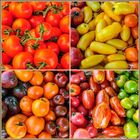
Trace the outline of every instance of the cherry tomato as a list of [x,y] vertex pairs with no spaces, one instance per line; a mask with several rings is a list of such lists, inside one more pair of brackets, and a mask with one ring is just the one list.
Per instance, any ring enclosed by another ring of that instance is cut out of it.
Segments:
[[59,46],[61,51],[65,53],[69,51],[70,46],[69,39],[69,35],[67,34],[62,34],[58,39],[57,43]]
[[69,56],[70,58],[69,53],[65,53],[62,57],[60,61],[61,64],[64,69],[69,69],[69,58],[70,60]]
[[61,19],[60,24],[60,28],[63,33],[69,33],[69,18],[70,18],[68,14],[67,16],[65,16]]
[[12,13],[6,10],[2,10],[2,24],[5,25],[11,26],[13,22],[13,18]]
[[8,64],[9,64],[10,60],[11,62],[11,57],[9,56],[4,52],[2,52],[2,64],[5,64],[3,65]]
[[21,44],[20,43],[20,38],[16,37],[18,36],[12,35],[10,36],[4,41],[3,46],[4,52],[8,55],[13,58],[15,55],[23,51],[23,48]]
[[57,27],[53,27],[52,30],[52,35],[50,36],[54,37],[58,37],[57,38],[62,34],[60,29]]
[[34,63],[36,67],[43,68],[53,69],[56,68],[56,67],[58,63],[58,58],[56,54],[56,53],[49,49],[39,49],[41,50],[37,50],[35,53],[34,58]]
[[46,7],[46,3],[44,2],[38,2],[34,1],[29,3],[32,5],[34,11],[41,11],[45,9]]
[[79,85],[75,84],[71,84],[70,87],[70,94],[71,96],[75,96],[79,95],[81,90]]
[[12,64],[14,69],[21,69],[32,68],[33,61],[33,57],[31,53],[27,52],[22,52],[18,54],[13,58]]
[[18,31],[20,31],[20,35],[23,35],[25,31],[32,29],[31,28],[30,22],[27,20],[23,18],[20,18],[16,19],[13,23],[12,27],[14,31],[20,30]]
[[70,3],[68,2],[69,3],[64,2],[61,12],[64,16],[68,15],[70,11]]
[[58,45],[56,43],[52,42],[47,42],[46,45],[46,47],[54,52],[58,55],[60,50],[59,49]]

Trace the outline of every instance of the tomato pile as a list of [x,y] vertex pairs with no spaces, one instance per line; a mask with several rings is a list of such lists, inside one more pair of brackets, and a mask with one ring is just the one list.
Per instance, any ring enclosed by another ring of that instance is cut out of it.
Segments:
[[109,69],[138,69],[138,2],[110,2],[108,1],[104,2],[100,2],[89,1],[85,2],[73,2],[71,6],[71,67],[73,68],[88,69],[92,68],[97,69],[104,69],[102,68]]
[[69,46],[70,48],[69,39],[69,2],[12,2],[3,2],[2,5],[3,9],[2,10],[2,50],[3,48],[2,57],[2,61],[4,68],[17,69],[56,69],[56,68],[61,69],[69,69]]
[[68,117],[69,111],[69,90],[68,92],[69,72],[60,72],[42,71],[44,72],[38,71],[26,71],[16,70],[14,71],[4,71],[1,76],[2,82],[2,134],[2,138],[8,138],[6,137],[13,138],[52,138],[52,137],[59,138],[69,138],[69,115]]
[[92,71],[73,71],[70,80],[70,90],[71,108],[70,127],[71,131],[70,136],[72,138],[76,138],[83,139],[81,138],[108,137],[120,137],[125,135],[128,138],[138,138],[138,120],[139,116],[138,105],[138,71],[129,72],[127,71],[104,71],[94,70]]

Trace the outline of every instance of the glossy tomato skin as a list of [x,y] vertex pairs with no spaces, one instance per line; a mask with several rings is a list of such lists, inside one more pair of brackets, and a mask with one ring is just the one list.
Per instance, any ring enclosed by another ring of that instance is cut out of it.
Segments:
[[23,35],[25,32],[26,31],[31,29],[31,26],[29,21],[23,18],[20,18],[16,19],[13,23],[12,27],[14,31],[18,30],[19,28],[20,32],[20,35]]
[[69,41],[69,35],[67,34],[62,34],[58,39],[57,43],[59,46],[61,51],[65,53],[69,51],[70,46]]
[[60,62],[62,66],[62,68],[67,69],[69,69],[70,65],[69,67],[70,63],[69,65],[69,60],[70,58],[69,53],[65,53],[62,57],[60,61]]
[[56,37],[57,38],[62,34],[61,30],[57,27],[52,27],[52,33],[51,37],[54,38]]
[[45,9],[46,7],[46,3],[44,2],[39,2],[33,1],[35,2],[30,2],[31,6],[32,4],[33,10],[34,11],[40,11]]
[[33,57],[31,53],[27,52],[22,52],[18,54],[13,58],[12,64],[14,69],[23,69],[30,68],[33,66],[31,66],[33,63]]
[[68,2],[69,3],[64,3],[63,5],[63,9],[62,7],[61,13],[65,16],[69,14],[70,10],[70,3]]
[[44,19],[42,15],[37,15],[39,16],[32,16],[29,20],[31,24],[32,28],[34,28],[41,23],[44,22]]
[[56,67],[58,63],[58,58],[56,54],[56,53],[49,49],[39,49],[41,50],[37,50],[35,53],[34,58],[34,63],[36,67],[38,67],[42,64],[43,66],[43,64],[45,65],[40,68],[45,68],[52,69],[56,68]]
[[18,36],[12,35],[10,36],[5,40],[3,44],[3,48],[5,52],[6,53],[11,57],[13,58],[15,55],[23,51],[23,48],[21,44],[20,43],[20,38],[16,37]]
[[6,10],[2,10],[2,24],[4,25],[11,26],[13,22],[13,18],[12,13]]
[[69,33],[69,18],[70,18],[68,14],[67,16],[63,17],[60,22],[60,28],[63,33]]
[[2,52],[2,64],[5,64],[3,65],[8,64],[9,64],[10,60],[11,62],[11,57],[10,57],[4,52]]

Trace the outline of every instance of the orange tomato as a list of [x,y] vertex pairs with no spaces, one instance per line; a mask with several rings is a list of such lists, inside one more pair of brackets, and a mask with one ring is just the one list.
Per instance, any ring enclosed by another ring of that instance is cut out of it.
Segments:
[[54,80],[54,73],[49,71],[47,71],[44,76],[44,81],[47,82],[53,82]]
[[40,133],[38,137],[39,138],[46,139],[47,138],[51,138],[51,134],[47,132],[44,131]]
[[25,123],[27,128],[28,133],[32,134],[33,135],[37,135],[44,129],[45,123],[44,119],[36,116],[32,116],[28,118]]
[[26,135],[27,129],[25,123],[25,122],[27,118],[25,115],[21,114],[16,114],[18,115],[15,115],[9,118],[7,122],[6,123],[6,130],[8,134],[11,138],[19,139],[24,137]]
[[45,117],[45,120],[48,121],[55,121],[56,117],[54,112],[53,112],[51,109]]
[[130,69],[138,69],[138,62],[132,62],[128,64]]
[[127,60],[130,61],[134,61],[134,62],[138,60],[138,54],[137,49],[133,47],[128,47],[130,48],[126,48],[125,51],[125,55]]
[[138,22],[138,18],[136,14],[129,14],[125,16],[124,21],[125,25],[129,27],[135,27],[136,26]]
[[26,96],[24,96],[20,101],[20,107],[23,112],[28,112],[28,113],[32,112],[32,105],[33,101],[30,97]]
[[32,116],[33,115],[32,112],[21,111],[23,112],[21,113],[28,117]]
[[43,88],[39,86],[30,86],[32,87],[28,88],[27,95],[32,99],[37,99],[43,96]]
[[35,116],[42,117],[46,116],[48,114],[50,106],[49,100],[45,98],[41,98],[36,100],[35,100],[32,105],[32,111]]
[[35,71],[32,78],[29,82],[33,85],[36,86],[34,85],[38,85],[38,86],[42,84],[43,80],[43,74],[41,72],[37,71]]
[[52,98],[57,94],[58,94],[59,90],[58,86],[54,83],[50,82],[48,82],[48,83],[44,85],[44,95],[47,99],[51,99]]
[[35,136],[30,134],[27,134],[23,137],[26,138],[37,138]]
[[19,79],[24,82],[28,82],[30,79],[31,81],[31,79],[33,75],[33,71],[29,71],[25,70],[24,71],[20,70],[16,70],[14,71],[18,79]]
[[138,26],[134,26],[136,27],[131,28],[132,35],[136,40],[138,37]]

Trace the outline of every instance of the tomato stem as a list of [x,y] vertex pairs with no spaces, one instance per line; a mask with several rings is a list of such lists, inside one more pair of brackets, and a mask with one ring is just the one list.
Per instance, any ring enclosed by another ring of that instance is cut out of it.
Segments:
[[46,66],[47,64],[45,62],[41,62],[39,63],[40,65],[39,64],[38,69],[40,69]]
[[34,68],[30,62],[27,62],[26,64],[26,68],[33,69],[34,69]]

